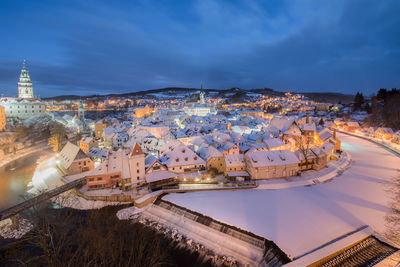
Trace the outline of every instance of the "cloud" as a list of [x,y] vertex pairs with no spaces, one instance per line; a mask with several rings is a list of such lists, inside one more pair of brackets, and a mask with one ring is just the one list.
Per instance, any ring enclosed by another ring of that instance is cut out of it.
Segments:
[[[184,1],[178,4],[159,1],[119,1],[111,5],[106,1],[87,1],[49,2],[42,6],[35,6],[26,18],[26,25],[21,25],[17,17],[6,17],[9,28],[0,30],[5,39],[0,45],[0,81],[0,90],[7,95],[16,95],[16,81],[23,55],[27,57],[35,92],[43,96],[66,94],[81,94],[126,92],[171,86],[199,87],[201,82],[208,88],[228,88],[233,87],[252,88],[269,87],[282,90],[355,92],[361,90],[370,93],[382,87],[399,87],[400,77],[399,57],[400,53],[399,17],[400,5],[397,1],[257,1],[253,0],[221,1],[206,0]],[[16,41],[25,33],[29,41],[22,44]],[[7,12],[18,12],[16,6],[8,8]]]

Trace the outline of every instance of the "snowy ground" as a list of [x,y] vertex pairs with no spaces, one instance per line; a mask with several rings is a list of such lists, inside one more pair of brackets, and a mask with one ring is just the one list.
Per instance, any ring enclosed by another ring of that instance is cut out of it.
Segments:
[[390,200],[388,193],[392,184],[391,178],[400,174],[400,159],[381,147],[365,140],[347,135],[337,134],[342,141],[342,148],[350,153],[354,162],[351,168],[328,183],[323,183],[307,187],[299,187],[276,190],[250,190],[188,193],[184,194],[171,194],[164,197],[164,199],[207,215],[224,222],[248,230],[273,241],[292,258],[300,256],[340,236],[350,232],[364,225],[369,225],[375,231],[383,235],[385,231],[385,214],[391,211],[388,207]]

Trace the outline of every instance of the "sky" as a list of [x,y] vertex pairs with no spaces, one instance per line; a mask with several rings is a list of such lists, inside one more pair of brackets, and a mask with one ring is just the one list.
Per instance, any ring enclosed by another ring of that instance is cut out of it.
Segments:
[[45,97],[70,94],[80,95],[122,93],[169,87],[187,87],[221,89],[236,87],[249,89],[256,88],[271,88],[281,91],[312,92],[336,92],[354,94],[359,91],[367,95],[374,93],[380,88],[400,88],[400,0],[373,1],[365,0],[260,0],[185,0],[181,1],[161,0],[124,1],[120,0],[38,0],[32,1],[0,0],[0,93],[4,96],[16,96],[18,79],[23,59],[27,59],[27,66],[33,83],[35,96]]

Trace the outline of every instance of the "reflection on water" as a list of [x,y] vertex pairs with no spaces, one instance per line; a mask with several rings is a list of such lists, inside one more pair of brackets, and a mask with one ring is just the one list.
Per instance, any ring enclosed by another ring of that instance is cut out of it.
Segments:
[[43,151],[39,151],[22,158],[16,160],[0,168],[0,209],[3,209],[9,207],[22,201],[21,195],[24,195],[27,189],[27,185],[31,180],[34,172],[37,165],[37,161],[41,156],[50,155],[53,153],[47,149]]

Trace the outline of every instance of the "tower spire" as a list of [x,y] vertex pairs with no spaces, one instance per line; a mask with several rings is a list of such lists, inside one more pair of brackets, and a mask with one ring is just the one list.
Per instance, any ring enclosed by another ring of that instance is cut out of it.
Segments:
[[21,98],[29,98],[27,99],[33,98],[33,89],[29,74],[27,69],[26,68],[26,61],[25,58],[23,61],[23,65],[20,76],[18,84],[18,97]]

